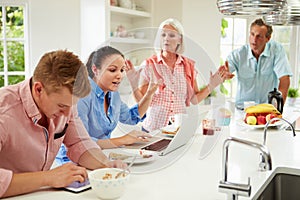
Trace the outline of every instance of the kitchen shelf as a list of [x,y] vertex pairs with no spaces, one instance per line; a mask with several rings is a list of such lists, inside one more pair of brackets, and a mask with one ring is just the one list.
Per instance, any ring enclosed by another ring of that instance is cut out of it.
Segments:
[[[134,0],[137,9],[129,9],[117,6],[113,6],[110,4],[111,0],[80,0],[81,10],[80,18],[82,22],[94,22],[92,23],[82,23],[81,29],[84,30],[81,35],[82,43],[81,51],[82,52],[82,57],[87,59],[90,52],[96,49],[100,45],[111,45],[122,52],[135,52],[129,54],[137,63],[152,55],[145,51],[137,53],[136,54],[136,49],[147,47],[152,44],[153,36],[150,27],[153,27],[153,0]],[[127,33],[132,34],[128,36],[135,36],[136,33],[140,32],[144,32],[143,37],[131,37],[123,38],[114,36],[119,36],[117,30],[120,25],[124,27]]]
[[114,6],[110,6],[110,11],[115,14],[134,17],[141,17],[150,18],[151,16],[151,14],[147,12],[143,11],[141,11],[130,9]]
[[150,43],[150,40],[146,39],[142,39],[130,38],[114,37],[112,37],[108,40],[111,42],[116,43],[133,44],[146,44]]

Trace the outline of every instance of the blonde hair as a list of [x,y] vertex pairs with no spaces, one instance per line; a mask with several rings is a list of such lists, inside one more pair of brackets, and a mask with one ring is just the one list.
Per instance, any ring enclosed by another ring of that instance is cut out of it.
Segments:
[[42,83],[45,89],[48,94],[60,91],[62,87],[66,87],[69,89],[70,93],[77,97],[81,98],[86,96],[90,93],[91,89],[90,84],[88,78],[88,73],[85,66],[78,57],[71,52],[64,50],[58,50],[50,52],[44,54],[37,65],[34,71],[33,78],[34,82],[38,81]]
[[181,36],[181,41],[182,41],[178,48],[177,47],[176,53],[182,54],[184,51],[184,41],[183,37],[184,35],[184,31],[183,27],[179,21],[173,18],[169,18],[167,19],[161,23],[156,34],[154,46],[156,47],[156,51],[159,52],[161,51],[161,46],[160,41],[161,33],[163,29],[164,26],[169,25],[173,27]]

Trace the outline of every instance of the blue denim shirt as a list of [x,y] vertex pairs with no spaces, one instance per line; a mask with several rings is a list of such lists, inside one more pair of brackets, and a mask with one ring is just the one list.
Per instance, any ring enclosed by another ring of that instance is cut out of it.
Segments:
[[107,92],[108,98],[109,106],[106,114],[104,110],[104,105],[105,95],[102,89],[91,79],[90,80],[92,90],[90,94],[86,97],[79,100],[77,108],[79,116],[83,122],[83,123],[89,134],[94,140],[110,138],[110,135],[117,125],[118,121],[125,124],[134,125],[141,121],[145,116],[141,119],[138,112],[138,106],[137,104],[130,109],[120,98],[119,92]]
[[[116,127],[118,122],[131,125],[135,125],[144,119],[147,116],[145,115],[141,119],[138,112],[138,106],[137,104],[130,108],[121,100],[119,92],[107,92],[108,98],[109,106],[106,114],[104,110],[104,106],[105,94],[101,88],[90,78],[89,78],[92,90],[90,94],[84,98],[80,99],[77,106],[78,110],[78,114],[92,139],[96,141],[99,139],[108,139],[111,137],[111,133]],[[68,160],[66,157],[66,149],[63,145],[56,157],[56,161],[61,164],[67,162]]]
[[290,65],[288,61],[287,56],[282,45],[272,40],[270,40],[266,45],[264,51],[260,56],[258,60],[253,56],[250,45],[249,44],[245,45],[240,48],[233,51],[231,53],[227,58],[231,72],[236,72],[237,84],[236,103],[236,107],[243,108],[244,101],[255,101],[257,104],[262,103],[266,103],[268,100],[268,93],[273,90],[279,86],[279,78],[286,75],[292,76],[292,71]]

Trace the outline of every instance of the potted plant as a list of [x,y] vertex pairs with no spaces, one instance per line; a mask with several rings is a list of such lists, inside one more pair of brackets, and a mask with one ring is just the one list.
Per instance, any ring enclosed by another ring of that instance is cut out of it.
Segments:
[[287,93],[288,99],[288,104],[290,105],[294,105],[296,101],[296,99],[300,96],[299,91],[299,89],[297,88],[289,88],[288,91],[288,95]]

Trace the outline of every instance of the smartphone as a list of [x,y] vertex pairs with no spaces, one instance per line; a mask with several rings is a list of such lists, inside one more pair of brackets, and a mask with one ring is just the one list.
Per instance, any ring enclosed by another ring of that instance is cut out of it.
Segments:
[[70,192],[77,193],[83,192],[92,188],[91,187],[89,180],[87,178],[87,180],[81,183],[78,181],[76,181],[66,187],[62,188],[65,190]]

